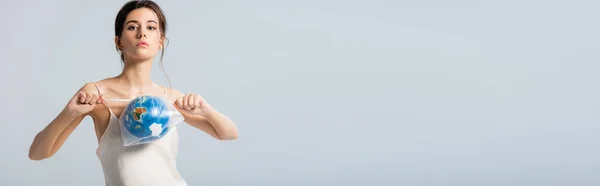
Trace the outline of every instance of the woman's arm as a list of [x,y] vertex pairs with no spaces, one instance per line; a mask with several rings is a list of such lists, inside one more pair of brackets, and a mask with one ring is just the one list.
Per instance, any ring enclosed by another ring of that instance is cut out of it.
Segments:
[[66,139],[79,124],[83,120],[85,116],[77,116],[72,113],[70,113],[65,109],[51,122],[41,131],[36,135],[30,147],[29,152],[29,158],[32,160],[42,160],[46,158],[50,157],[57,152],[62,145]]
[[68,137],[95,106],[98,101],[98,95],[88,92],[93,92],[95,88],[88,83],[80,89],[76,95],[74,95],[67,105],[48,125],[36,135],[30,147],[28,156],[32,160],[42,160],[50,157],[56,153],[64,143]]
[[214,129],[218,133],[221,140],[233,140],[237,139],[238,135],[238,129],[236,125],[233,121],[223,114],[213,109],[214,110],[207,111],[205,114],[205,122],[203,123],[207,123],[211,125]]
[[[173,90],[173,95],[177,98],[176,105],[179,100],[181,105],[184,107],[179,108],[186,122],[192,126],[205,132],[215,138],[221,140],[233,140],[237,139],[238,135],[238,129],[236,125],[233,121],[223,114],[219,112],[213,108],[207,105],[201,111],[197,111],[202,114],[195,114],[188,112],[185,108],[188,104],[192,105],[194,101],[180,101],[185,99],[186,95],[176,90]],[[200,102],[204,102],[206,104],[204,100],[196,100],[196,103]],[[198,99],[198,95],[196,99]]]

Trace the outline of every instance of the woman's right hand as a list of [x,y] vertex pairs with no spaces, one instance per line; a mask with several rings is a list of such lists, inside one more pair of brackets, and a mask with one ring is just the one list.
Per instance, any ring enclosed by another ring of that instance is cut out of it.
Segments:
[[78,93],[74,95],[70,101],[68,103],[66,107],[66,111],[71,114],[78,116],[89,113],[97,104],[102,103],[102,98],[101,96],[97,94],[87,93],[83,91],[79,91]]

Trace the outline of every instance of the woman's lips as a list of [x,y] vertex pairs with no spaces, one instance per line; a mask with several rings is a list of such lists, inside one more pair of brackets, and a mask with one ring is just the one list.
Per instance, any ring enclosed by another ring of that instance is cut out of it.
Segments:
[[136,46],[149,46],[148,43],[147,43],[143,41],[139,42]]

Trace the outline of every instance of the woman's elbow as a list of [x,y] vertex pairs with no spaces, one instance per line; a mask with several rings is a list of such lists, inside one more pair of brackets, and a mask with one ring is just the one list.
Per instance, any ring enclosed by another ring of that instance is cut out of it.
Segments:
[[238,132],[236,128],[235,130],[229,131],[223,134],[224,135],[219,135],[219,140],[236,140],[238,137]]
[[39,161],[43,160],[50,157],[50,156],[51,155],[42,153],[38,153],[31,151],[30,151],[28,155],[28,157],[30,160]]
[[221,140],[236,140],[238,138],[237,134],[235,135],[233,135],[222,137]]
[[38,141],[34,141],[32,145],[30,146],[28,154],[28,158],[31,160],[35,160],[37,161],[45,159],[50,157],[51,155],[52,157],[52,153],[44,150],[40,146],[37,142]]
[[45,158],[39,151],[36,147],[35,145],[35,141],[34,140],[34,144],[31,145],[29,149],[28,156],[29,159],[32,160],[41,160]]
[[29,158],[31,160],[36,161],[40,161],[44,159],[45,159],[45,158],[41,156],[38,156],[32,155],[30,153]]

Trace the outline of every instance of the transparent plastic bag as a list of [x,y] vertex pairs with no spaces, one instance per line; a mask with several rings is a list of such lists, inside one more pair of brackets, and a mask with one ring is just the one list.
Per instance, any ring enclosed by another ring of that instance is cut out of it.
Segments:
[[129,146],[150,143],[160,139],[166,135],[176,125],[184,121],[184,119],[180,112],[175,108],[171,102],[161,97],[144,95],[134,99],[126,106],[121,114],[119,121],[121,130],[121,134],[124,146]]

